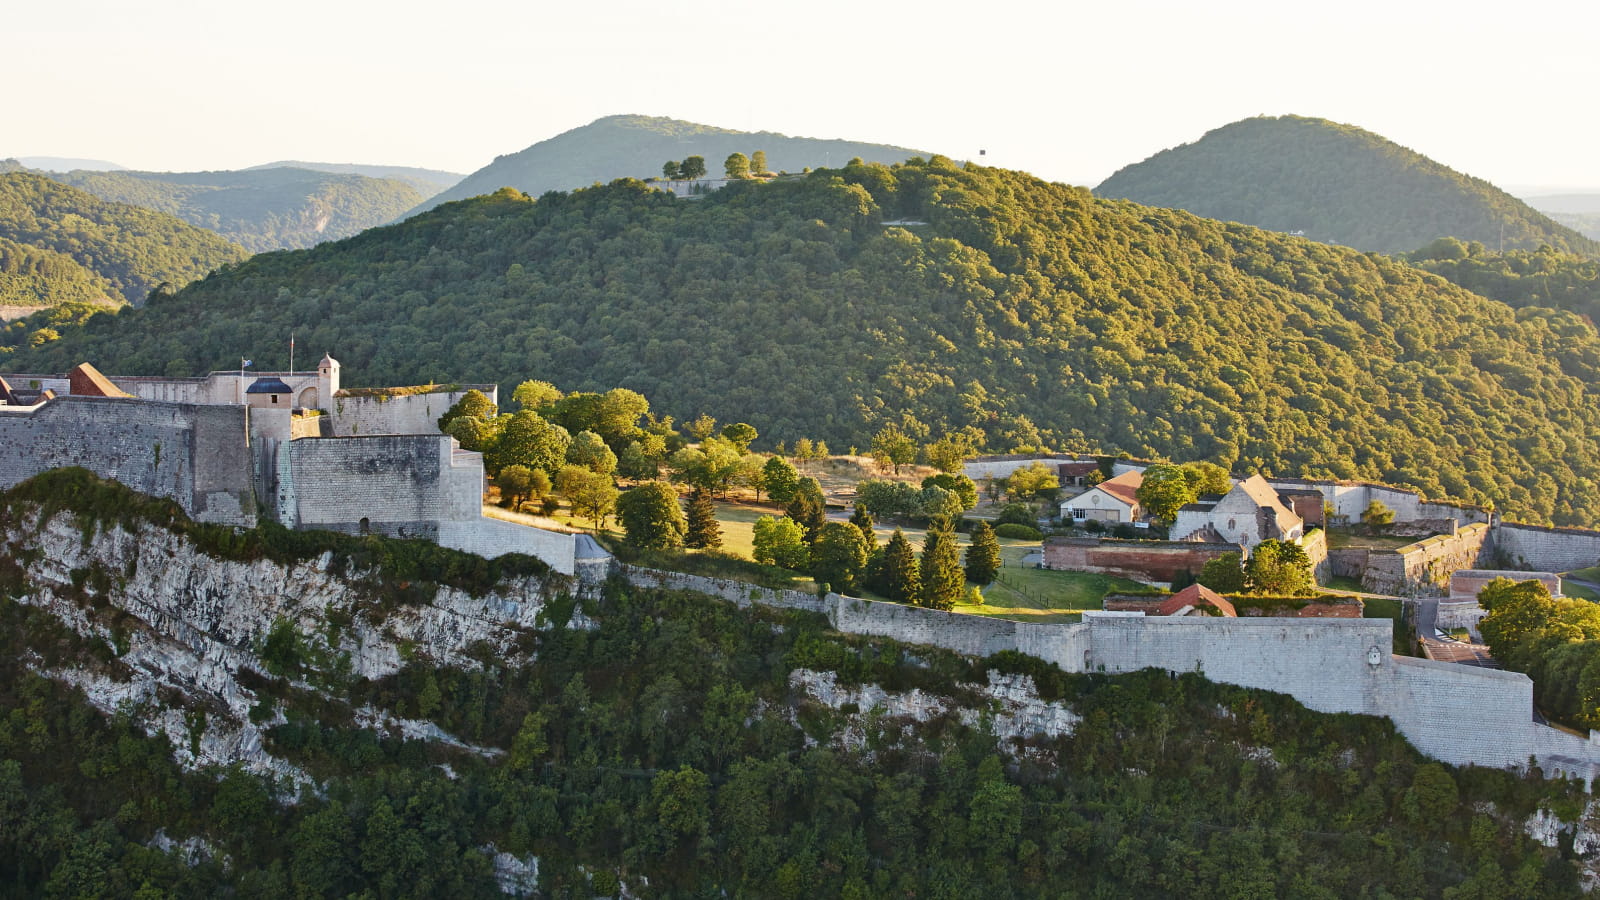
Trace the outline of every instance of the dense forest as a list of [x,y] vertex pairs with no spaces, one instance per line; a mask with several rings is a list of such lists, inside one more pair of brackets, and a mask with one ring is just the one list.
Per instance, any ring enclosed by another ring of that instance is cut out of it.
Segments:
[[184,173],[74,171],[52,177],[109,201],[128,204],[165,213],[217,233],[253,252],[310,247],[322,242],[352,236],[368,228],[391,222],[428,196],[406,181],[280,167],[248,170]]
[[1118,171],[1094,190],[1098,196],[1130,199],[1149,205],[1184,209],[1209,218],[1246,223],[1277,231],[1300,233],[1311,239],[1387,253],[1409,252],[1443,236],[1479,241],[1496,249],[1536,249],[1545,244],[1562,251],[1592,255],[1600,252],[1600,244],[1560,224],[1487,182],[1458,173],[1417,153],[1357,127],[1314,118],[1287,116],[1250,118],[1210,131],[1196,142],[1169,149]]
[[[63,371],[87,359],[109,373],[207,372],[249,356],[265,367],[287,365],[287,335],[295,329],[302,347],[339,356],[352,385],[540,378],[569,391],[630,388],[680,420],[700,414],[752,424],[769,441],[822,438],[835,448],[861,447],[890,422],[918,440],[972,429],[991,452],[1043,447],[1215,462],[1242,472],[1366,478],[1415,487],[1432,496],[1494,503],[1515,520],[1591,525],[1600,518],[1600,339],[1573,313],[1490,302],[1397,260],[1117,200],[1010,172],[934,160],[894,166],[858,165],[765,184],[739,183],[690,201],[630,181],[533,200],[513,191],[448,205],[404,223],[303,252],[262,255],[140,309],[54,325],[60,340],[38,341],[42,321],[21,321],[0,332],[0,370]],[[883,227],[884,220],[926,221],[926,225]]]
[[1442,238],[1406,257],[1413,265],[1436,274],[1475,293],[1518,307],[1536,306],[1566,309],[1588,317],[1591,322],[1600,317],[1600,259],[1555,251],[1547,246],[1535,251],[1491,252],[1479,242],[1464,243],[1454,238]]
[[[275,624],[241,677],[260,700],[251,717],[268,724],[265,750],[315,781],[299,788],[236,768],[184,771],[164,737],[144,734],[159,710],[133,707],[106,718],[54,671],[115,676],[127,666],[113,640],[88,638],[26,602],[27,572],[0,554],[0,881],[7,896],[496,897],[492,852],[537,857],[537,885],[548,898],[631,897],[1118,897],[1475,898],[1580,896],[1571,842],[1548,848],[1530,840],[1523,823],[1543,809],[1574,819],[1586,799],[1577,784],[1425,761],[1380,718],[1312,713],[1285,696],[1212,684],[1197,674],[1072,675],[1017,653],[972,660],[934,649],[838,635],[817,614],[740,608],[701,595],[640,590],[615,582],[583,603],[554,597],[545,627],[526,635],[519,652],[455,669],[430,663],[422,646],[397,673],[376,681],[352,677],[337,659],[313,651],[320,638]],[[77,481],[61,491],[58,473],[0,496],[0,515],[14,517],[43,502],[109,526],[137,517],[226,544],[229,553],[279,539],[246,532],[231,539],[185,522],[167,501],[127,501],[127,490]],[[990,671],[1031,677],[1042,700],[1063,703],[1080,719],[1068,735],[1001,740],[988,731]],[[896,693],[916,690],[947,709],[920,722],[850,705],[825,706],[795,683],[800,670]],[[128,629],[151,627],[122,605],[115,577],[84,576],[84,615]],[[457,742],[384,737],[356,724],[358,708],[434,722]],[[415,573],[364,575],[362,617],[416,594]],[[203,697],[170,690],[154,701],[189,723],[207,721]],[[384,555],[385,539],[334,536]]]
[[53,306],[62,304],[113,303],[117,293],[106,279],[89,270],[65,254],[0,238],[0,306]]
[[214,233],[188,224],[171,215],[121,203],[105,201],[92,194],[31,172],[14,171],[0,174],[0,239],[68,257],[93,276],[66,269],[47,256],[37,256],[16,271],[51,272],[64,280],[59,294],[52,287],[50,304],[84,299],[86,279],[102,278],[113,301],[142,304],[151,290],[163,284],[177,288],[219,267],[246,259],[248,252]]
[[416,213],[444,202],[486,194],[507,186],[535,196],[551,190],[571,190],[613,180],[620,176],[643,178],[660,176],[664,162],[696,155],[708,161],[714,177],[721,177],[723,160],[732,153],[766,152],[770,170],[799,172],[806,168],[838,166],[857,156],[868,162],[894,163],[916,154],[917,150],[859,142],[795,137],[769,132],[744,132],[660,117],[623,115],[606,117],[535,144],[519,152],[501,156],[418,208]]

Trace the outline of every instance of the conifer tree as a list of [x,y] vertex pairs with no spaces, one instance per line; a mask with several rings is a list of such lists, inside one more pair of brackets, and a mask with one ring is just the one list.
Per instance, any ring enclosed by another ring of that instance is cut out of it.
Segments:
[[965,552],[965,571],[966,579],[978,585],[988,585],[996,579],[1001,563],[1000,546],[993,530],[987,522],[980,521],[973,529],[971,543]]
[[920,569],[912,547],[902,530],[897,528],[887,544],[882,565],[882,592],[891,600],[901,603],[911,603],[917,601],[921,592]]
[[825,523],[825,504],[820,483],[817,479],[808,477],[801,481],[785,510],[787,516],[804,529],[806,544],[814,543],[818,533]]
[[878,545],[874,529],[874,520],[862,504],[858,502],[854,507],[854,512],[850,520],[851,524],[855,526],[861,531],[870,551],[876,551]]
[[687,516],[687,530],[684,543],[688,547],[698,549],[716,549],[722,547],[722,535],[709,492],[697,487],[691,493]]
[[935,609],[950,610],[963,595],[965,586],[965,575],[960,564],[959,554],[953,529],[949,520],[941,517],[932,521],[925,539],[920,568],[921,586],[918,605]]

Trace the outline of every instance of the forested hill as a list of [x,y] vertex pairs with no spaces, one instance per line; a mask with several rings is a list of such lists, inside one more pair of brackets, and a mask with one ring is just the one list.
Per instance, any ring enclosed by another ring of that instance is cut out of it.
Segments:
[[244,171],[253,171],[278,168],[301,169],[328,173],[361,175],[378,179],[393,179],[406,182],[418,190],[424,198],[430,197],[460,181],[465,176],[461,173],[405,166],[324,163],[295,160],[285,160],[249,167]]
[[1149,205],[1184,209],[1210,218],[1242,222],[1277,231],[1304,232],[1308,238],[1386,253],[1409,252],[1445,235],[1480,241],[1492,248],[1536,250],[1541,246],[1588,255],[1600,254],[1600,244],[1568,228],[1486,182],[1460,173],[1361,128],[1314,118],[1285,116],[1249,118],[1211,131],[1196,142],[1169,149],[1120,170],[1094,190],[1099,196],[1130,199]]
[[608,116],[500,158],[433,198],[415,212],[446,202],[494,192],[505,186],[536,196],[551,190],[571,190],[622,177],[660,177],[664,163],[696,155],[704,157],[710,178],[723,176],[725,158],[734,153],[765,152],[770,170],[797,172],[809,167],[842,166],[856,156],[868,162],[896,163],[919,153],[915,150],[879,144],[788,136],[771,132],[743,132],[666,118],[635,115]]
[[[834,447],[863,446],[883,422],[904,420],[911,432],[977,429],[995,451],[1038,445],[1223,462],[1243,470],[1379,479],[1500,507],[1513,519],[1592,524],[1600,515],[1600,338],[1578,315],[1543,309],[1513,310],[1389,258],[1117,200],[1003,170],[956,166],[940,158],[893,167],[862,165],[769,183],[738,183],[701,199],[679,200],[634,181],[533,200],[511,191],[448,205],[413,220],[308,251],[262,255],[142,309],[96,316],[39,347],[26,346],[37,323],[19,322],[0,336],[17,349],[0,364],[7,371],[62,371],[85,359],[110,372],[208,371],[249,356],[265,367],[284,365],[291,328],[306,352],[334,352],[350,380],[371,385],[542,378],[568,390],[631,387],[680,420],[701,413],[753,424],[768,441],[823,437]],[[881,225],[901,218],[929,223],[908,228]]]
[[29,171],[0,172],[0,239],[50,252],[33,255],[34,261],[10,272],[57,273],[64,279],[61,289],[50,288],[44,306],[80,299],[91,277],[62,265],[56,254],[68,257],[109,288],[113,302],[142,303],[151,289],[165,282],[177,288],[225,264],[239,261],[249,256],[244,249],[209,231],[190,225],[171,215],[104,199]]
[[253,252],[310,247],[327,240],[347,237],[393,220],[428,196],[406,181],[290,168],[270,168],[249,170],[183,173],[72,171],[55,178],[107,200],[168,213],[196,226],[216,232]]

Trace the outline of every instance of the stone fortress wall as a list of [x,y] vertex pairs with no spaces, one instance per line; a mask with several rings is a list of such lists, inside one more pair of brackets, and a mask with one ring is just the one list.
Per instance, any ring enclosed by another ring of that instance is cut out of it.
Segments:
[[1600,744],[1533,721],[1532,681],[1522,674],[1391,655],[1392,623],[1389,619],[1311,618],[1146,617],[1138,613],[1086,612],[1081,624],[1022,623],[828,594],[824,597],[792,591],[776,591],[736,582],[620,565],[620,575],[638,586],[700,591],[746,607],[752,603],[821,613],[841,632],[885,637],[981,657],[1008,650],[1043,658],[1069,672],[1129,673],[1152,667],[1176,673],[1197,672],[1216,682],[1289,694],[1312,710],[1385,716],[1421,753],[1449,764],[1520,769],[1532,759],[1549,774],[1563,774],[1590,782],[1600,775]]
[[449,390],[392,396],[380,393],[346,392],[336,395],[325,417],[329,419],[331,433],[323,432],[325,437],[344,437],[378,435],[438,434],[437,419],[471,390],[476,389],[486,394],[492,402],[497,402],[497,387],[493,385],[465,385]]
[[246,443],[246,412],[243,406],[216,407],[89,397],[59,397],[54,401],[30,408],[0,407],[0,488],[6,488],[47,469],[78,465],[145,493],[175,499],[198,521],[245,526],[255,525],[256,508],[249,447]]

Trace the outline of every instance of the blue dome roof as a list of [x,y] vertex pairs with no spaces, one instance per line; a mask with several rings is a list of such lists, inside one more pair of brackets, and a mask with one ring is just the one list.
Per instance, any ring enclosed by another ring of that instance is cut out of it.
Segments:
[[246,394],[287,394],[292,393],[292,389],[280,379],[275,377],[263,377],[258,379],[246,389]]

